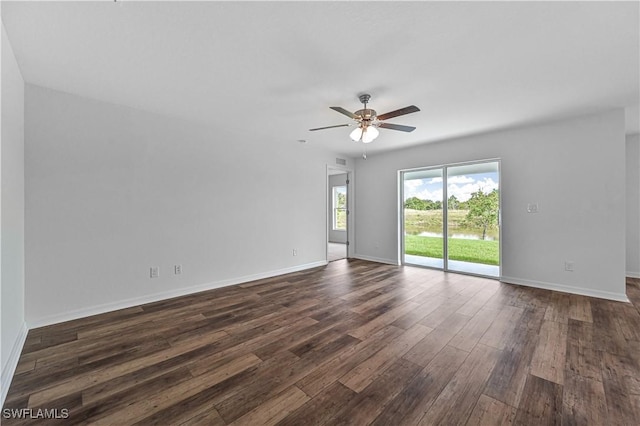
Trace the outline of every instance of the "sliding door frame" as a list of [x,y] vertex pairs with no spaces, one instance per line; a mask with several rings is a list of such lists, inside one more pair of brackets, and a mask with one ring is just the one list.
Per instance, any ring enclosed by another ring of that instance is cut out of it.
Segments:
[[[399,206],[399,248],[398,255],[400,264],[462,274],[471,275],[500,280],[502,276],[502,249],[503,245],[502,240],[502,183],[501,158],[491,158],[487,159],[436,165],[398,170]],[[498,277],[484,275],[454,270],[449,270],[448,263],[448,168],[452,167],[488,163],[497,162],[498,172],[498,186],[500,190],[498,213],[499,253]],[[442,203],[443,213],[443,268],[422,265],[418,265],[405,262],[405,225],[404,202],[404,179],[405,173],[420,171],[436,170],[438,169],[442,170],[443,190],[443,198]]]

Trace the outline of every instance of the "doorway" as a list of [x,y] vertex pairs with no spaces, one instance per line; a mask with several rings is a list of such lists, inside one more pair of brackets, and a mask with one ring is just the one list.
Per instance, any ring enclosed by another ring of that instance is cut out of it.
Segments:
[[402,229],[401,233],[402,263],[482,276],[500,277],[500,164],[498,160],[487,161],[449,165],[405,171],[401,172],[401,221]]
[[328,168],[328,194],[327,247],[327,261],[331,262],[339,260],[348,258],[349,234],[349,210],[348,206],[349,200],[349,172],[341,169],[334,169]]

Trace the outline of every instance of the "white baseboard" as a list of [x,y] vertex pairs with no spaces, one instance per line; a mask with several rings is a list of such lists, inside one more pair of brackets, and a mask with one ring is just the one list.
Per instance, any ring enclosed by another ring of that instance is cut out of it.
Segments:
[[379,258],[365,255],[358,254],[354,254],[353,258],[380,263],[389,264],[397,266],[401,265],[400,264],[397,260],[392,260],[383,258]]
[[18,335],[15,340],[11,350],[9,358],[6,364],[2,369],[0,387],[1,391],[0,398],[0,407],[3,406],[13,377],[23,348],[25,343],[28,332],[27,324],[24,321]]
[[593,297],[610,300],[624,302],[630,302],[625,293],[616,293],[584,288],[572,287],[563,285],[523,279],[511,277],[501,276],[500,281],[508,283],[526,286],[567,293]]
[[640,278],[640,272],[636,272],[628,271],[626,273],[626,277],[635,278]]
[[214,289],[282,275],[299,271],[328,265],[326,260],[316,262],[250,275],[203,284],[191,287],[162,292],[135,298],[100,305],[49,316],[30,321],[28,325],[30,329],[46,326],[104,313],[168,299]]

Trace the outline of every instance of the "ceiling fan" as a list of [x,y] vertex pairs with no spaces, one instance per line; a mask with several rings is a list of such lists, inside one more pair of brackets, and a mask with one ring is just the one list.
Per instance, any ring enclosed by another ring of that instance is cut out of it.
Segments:
[[368,144],[378,137],[379,133],[378,128],[381,128],[406,132],[412,132],[416,127],[388,123],[382,122],[385,120],[419,111],[421,109],[413,105],[380,115],[374,110],[366,107],[371,97],[369,94],[362,94],[358,96],[360,101],[364,106],[364,108],[353,113],[341,107],[329,107],[333,110],[345,115],[354,120],[355,123],[344,124],[317,128],[310,129],[310,131],[314,131],[340,127],[346,127],[356,125],[357,127],[350,135],[351,139],[355,141],[361,141]]

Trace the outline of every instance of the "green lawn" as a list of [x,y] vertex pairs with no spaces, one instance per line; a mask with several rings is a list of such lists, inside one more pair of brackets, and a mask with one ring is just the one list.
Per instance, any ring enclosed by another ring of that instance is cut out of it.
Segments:
[[[492,265],[499,265],[499,242],[488,240],[454,239],[449,239],[448,247],[449,249],[449,259],[454,260],[464,261]],[[443,258],[442,238],[438,237],[431,237],[412,235],[405,235],[405,254],[416,255],[435,258]]]

